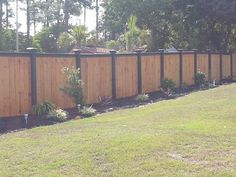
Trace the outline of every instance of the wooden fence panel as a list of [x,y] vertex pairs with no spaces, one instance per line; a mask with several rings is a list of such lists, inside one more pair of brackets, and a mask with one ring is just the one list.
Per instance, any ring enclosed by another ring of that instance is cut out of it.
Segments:
[[233,79],[236,80],[236,54],[233,54]]
[[211,70],[212,80],[216,80],[219,81],[220,79],[220,55],[218,54],[212,54],[211,57],[211,62],[212,62],[211,66]]
[[58,107],[63,108],[70,108],[75,106],[70,98],[67,96],[60,90],[65,84],[66,77],[65,76],[62,72],[63,67],[75,67],[75,58],[73,57],[51,57],[39,56],[41,57],[37,57],[37,65],[36,63],[37,69],[36,75],[37,77],[37,102],[40,103],[46,101],[50,101],[56,104]]
[[183,83],[184,83],[188,85],[193,85],[194,83],[194,78],[193,80],[194,76],[194,54],[183,54]]
[[0,113],[0,117],[5,117],[16,116],[28,113],[31,111],[31,65],[30,58],[28,57],[6,56],[8,57],[1,57],[0,60]]
[[223,55],[222,58],[222,64],[223,62],[222,66],[223,64],[222,69],[223,79],[227,78],[231,76],[231,72],[230,59],[230,55]]
[[84,91],[86,103],[90,104],[95,103],[101,102],[103,100],[112,97],[112,61],[111,57],[98,57],[94,58],[81,58],[81,71],[82,79],[84,83]]
[[164,56],[164,77],[165,79],[169,79],[173,80],[177,87],[180,85],[180,63],[179,54],[168,54]]
[[133,96],[138,94],[138,82],[137,63],[137,57],[136,55],[132,56],[130,55],[126,55],[128,56],[117,56],[116,61],[116,94],[117,98],[121,98]]
[[[30,56],[24,55],[0,56],[0,117],[6,117],[22,115],[31,112],[31,61]],[[58,107],[65,108],[70,108],[75,106],[70,98],[64,94],[60,89],[64,86],[66,78],[62,72],[62,67],[71,67],[76,65],[75,55],[54,55],[37,55],[36,61],[37,93],[37,102],[40,103],[47,100],[55,103]],[[88,104],[98,103],[104,99],[112,97],[112,60],[111,56],[93,56],[91,57],[81,56],[81,73],[82,79],[85,83],[84,88],[85,99]],[[137,54],[132,55],[116,55],[116,92],[117,98],[123,98],[138,95],[138,77]],[[161,72],[160,70],[161,60],[159,55],[147,55],[143,54],[141,58],[142,72],[142,89],[143,93],[148,93],[160,90],[160,78]],[[164,78],[172,79],[178,87],[180,83],[180,56],[178,52],[177,54],[164,54]],[[183,53],[183,83],[190,85],[194,84],[193,78],[194,74],[194,54],[190,54]],[[216,54],[211,54],[211,71],[212,79],[220,80],[220,55]],[[208,54],[197,54],[197,68],[208,76]],[[222,70],[223,78],[228,78],[231,74],[231,60],[230,55],[222,55]],[[236,54],[233,54],[233,78],[236,79]]]
[[160,56],[158,55],[153,55],[151,56],[142,56],[142,89],[143,93],[149,93],[154,92],[160,90]]
[[208,81],[208,74],[209,76],[208,67],[208,54],[198,54],[197,57],[197,68],[198,72],[199,70],[204,73],[206,74],[206,77]]

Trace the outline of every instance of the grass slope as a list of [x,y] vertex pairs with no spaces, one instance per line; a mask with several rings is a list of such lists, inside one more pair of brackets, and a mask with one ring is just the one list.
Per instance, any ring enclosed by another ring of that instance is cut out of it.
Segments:
[[178,176],[185,177],[197,176],[201,177],[208,176],[236,176],[236,84],[233,84],[215,89],[193,93],[191,95],[174,100],[165,101],[144,107],[120,111],[104,114],[95,118],[83,120],[77,120],[53,126],[36,128],[19,132],[11,133],[0,136],[0,176],[6,177],[15,176],[58,176],[75,176],[90,177],[97,176],[101,177],[120,176],[134,177],[153,176]]

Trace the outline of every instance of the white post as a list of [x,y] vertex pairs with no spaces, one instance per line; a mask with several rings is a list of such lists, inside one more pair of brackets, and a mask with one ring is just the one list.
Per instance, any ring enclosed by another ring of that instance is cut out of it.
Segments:
[[28,115],[29,114],[24,114],[25,124],[28,125],[28,117],[29,119]]

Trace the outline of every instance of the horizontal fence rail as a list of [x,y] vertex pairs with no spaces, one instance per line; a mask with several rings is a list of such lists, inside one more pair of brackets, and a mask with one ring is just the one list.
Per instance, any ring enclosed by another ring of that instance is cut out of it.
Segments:
[[38,53],[33,48],[27,53],[14,53],[0,52],[0,118],[11,117],[31,113],[32,106],[45,101],[50,101],[54,103],[59,107],[64,108],[70,108],[75,107],[70,99],[60,90],[64,85],[66,79],[62,72],[62,67],[75,67],[81,70],[80,76],[84,84],[84,89],[85,99],[87,104],[92,104],[101,102],[106,99],[111,98],[116,99],[130,97],[134,96],[138,94],[155,92],[160,90],[161,81],[167,78],[173,80],[178,87],[182,85],[194,85],[193,77],[198,70],[206,73],[208,81],[217,80],[219,81],[226,78],[231,78],[236,79],[236,53],[227,54],[219,53],[214,53],[209,50],[202,52],[197,50],[189,51],[179,50],[178,52],[166,53],[162,49],[158,52],[146,53],[139,52],[124,54],[119,54],[112,50],[110,54],[81,54],[79,50],[75,50],[73,54],[50,54]]

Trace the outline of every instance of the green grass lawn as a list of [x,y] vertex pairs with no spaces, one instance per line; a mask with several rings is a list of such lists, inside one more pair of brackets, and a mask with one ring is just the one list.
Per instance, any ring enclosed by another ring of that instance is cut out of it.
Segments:
[[26,130],[7,134],[0,136],[0,177],[31,176],[40,176],[44,177],[49,176],[58,177],[62,176],[103,177],[120,176],[135,177],[158,176],[183,177],[200,176],[198,177],[210,176],[219,177],[236,176],[236,84],[232,84],[207,91],[200,91],[174,100],[164,101],[143,107],[103,114],[94,118],[82,120],[76,120],[65,123],[52,126],[35,128],[31,130]]

